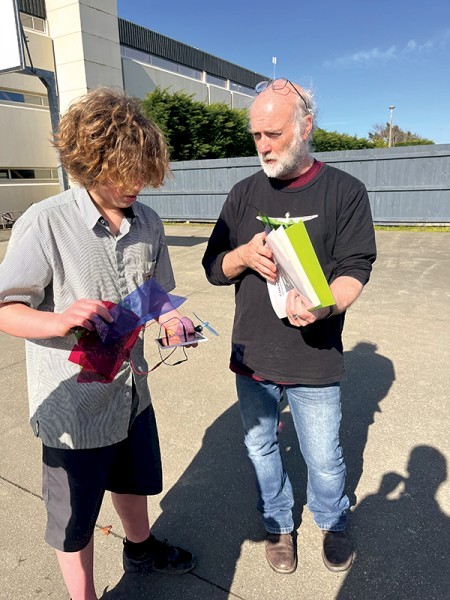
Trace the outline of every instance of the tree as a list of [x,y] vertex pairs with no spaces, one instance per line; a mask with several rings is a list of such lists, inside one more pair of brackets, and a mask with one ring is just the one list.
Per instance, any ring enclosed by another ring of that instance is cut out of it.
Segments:
[[342,134],[335,131],[333,132],[329,132],[320,128],[318,128],[313,132],[312,145],[315,152],[321,152],[347,150],[353,150],[369,148],[373,148],[374,144],[366,138],[360,138],[346,134]]
[[254,142],[248,128],[248,117],[246,109],[231,109],[225,104],[216,103],[206,106],[206,112],[208,116],[208,131],[211,148],[210,147],[211,157],[224,158],[253,156],[257,155]]
[[248,130],[246,110],[232,109],[225,104],[213,104],[208,106],[201,102],[193,100],[192,96],[179,92],[171,94],[167,91],[157,87],[153,92],[149,93],[142,103],[146,115],[157,123],[165,135],[169,148],[170,155],[172,161],[254,156],[256,153],[252,137]]
[[[209,105],[193,100],[193,96],[180,92],[171,93],[166,89],[156,88],[153,92],[149,93],[142,103],[146,115],[157,123],[165,135],[168,144],[171,160],[175,161],[256,156],[256,150],[252,137],[248,129],[248,118],[246,109],[232,109],[226,104],[217,103]],[[388,146],[389,124],[384,125],[374,125],[367,138],[359,138],[355,135],[342,134],[335,131],[331,132],[318,128],[314,131],[311,145],[314,152],[323,152],[365,149]],[[404,132],[396,124],[392,129],[392,140],[394,146],[425,144],[435,143],[408,131]]]
[[[393,125],[391,138],[392,142],[392,146],[426,145],[434,144],[434,141],[429,140],[409,131],[404,131],[397,125]],[[377,147],[385,147],[389,145],[389,130],[390,126],[388,122],[384,125],[380,124],[373,125],[372,131],[368,133],[369,138],[374,144]]]

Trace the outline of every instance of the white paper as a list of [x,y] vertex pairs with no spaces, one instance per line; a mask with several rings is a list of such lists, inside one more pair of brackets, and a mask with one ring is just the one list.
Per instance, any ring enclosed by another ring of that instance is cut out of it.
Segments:
[[294,288],[311,302],[312,306],[318,306],[320,302],[289,240],[283,227],[279,228],[270,232],[266,238],[266,242],[273,253],[279,274],[279,278],[275,284],[267,283],[270,299],[275,312],[279,318],[283,318],[287,316],[286,311],[286,300],[288,292]]
[[287,317],[286,308],[286,302],[289,291],[294,288],[293,284],[283,271],[281,266],[277,264],[278,273],[279,275],[277,281],[274,283],[267,282],[268,291],[272,306],[278,318],[281,319]]

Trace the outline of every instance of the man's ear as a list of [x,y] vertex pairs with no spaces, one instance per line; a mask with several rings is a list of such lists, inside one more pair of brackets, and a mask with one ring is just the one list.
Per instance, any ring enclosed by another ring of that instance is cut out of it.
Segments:
[[304,141],[306,141],[309,137],[311,133],[313,126],[313,119],[312,115],[307,114],[304,118],[304,129],[302,135]]

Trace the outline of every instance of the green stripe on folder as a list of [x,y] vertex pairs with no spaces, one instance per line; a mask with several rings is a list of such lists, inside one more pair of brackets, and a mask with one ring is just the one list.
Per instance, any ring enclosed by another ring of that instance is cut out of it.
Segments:
[[314,308],[326,307],[334,305],[335,301],[316,254],[303,221],[290,226],[285,229],[287,236],[319,299],[321,305]]

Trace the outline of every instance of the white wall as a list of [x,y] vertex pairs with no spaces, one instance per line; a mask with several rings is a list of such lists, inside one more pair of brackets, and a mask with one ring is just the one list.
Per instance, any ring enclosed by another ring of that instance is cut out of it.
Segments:
[[52,136],[49,110],[44,108],[34,108],[14,103],[1,106],[0,115],[0,129],[2,137],[2,142],[0,150],[0,167],[23,168],[56,168],[56,154],[50,142]]
[[[48,169],[55,169],[57,164],[56,153],[50,142],[52,133],[49,108],[14,102],[0,101],[0,168],[29,169],[43,168]],[[0,212],[23,211],[31,204],[59,192],[59,183],[49,183],[30,180],[0,180]],[[51,39],[47,36],[27,29],[25,30],[33,67],[54,72],[53,47]],[[16,73],[0,75],[0,89],[16,92],[37,94],[47,97],[47,90],[38,77]],[[27,51],[25,52],[26,64],[31,67]]]
[[60,111],[64,112],[72,100],[100,85],[119,87],[123,87],[120,53],[116,0],[46,0],[48,31],[53,40],[56,70],[60,100]]
[[[116,0],[46,0],[48,32],[43,34],[27,29],[26,33],[33,66],[55,73],[60,103],[60,112],[64,113],[71,101],[99,85],[125,87],[128,93],[143,98],[158,86],[174,91],[181,90],[202,102],[224,102],[235,108],[247,107],[250,101],[248,96],[213,86],[208,86],[203,82],[142,64],[130,59],[121,59],[119,38]],[[51,134],[50,114],[48,108],[4,101],[0,101],[0,168],[55,168],[57,164],[56,152],[50,144]],[[58,192],[60,184],[35,181],[8,180],[0,182],[0,211],[22,210],[31,204]],[[0,76],[0,89],[47,96],[46,89],[38,77],[13,73]],[[26,61],[30,67],[28,56],[25,51]]]
[[252,100],[249,96],[212,85],[208,85],[200,81],[144,64],[130,58],[122,58],[122,63],[124,87],[129,94],[142,98],[159,86],[163,89],[168,89],[171,93],[180,91],[193,96],[194,100],[208,103],[219,102],[227,104],[233,108],[248,108]]

